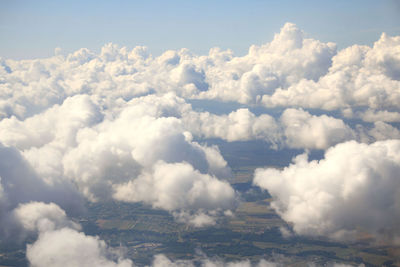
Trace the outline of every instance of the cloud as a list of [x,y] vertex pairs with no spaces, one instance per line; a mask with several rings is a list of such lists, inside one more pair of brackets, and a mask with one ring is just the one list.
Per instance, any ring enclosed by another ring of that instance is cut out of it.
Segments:
[[[0,138],[4,143],[18,148],[40,179],[51,185],[57,183],[73,183],[86,198],[92,201],[101,201],[113,199],[142,202],[173,212],[179,220],[187,221],[199,226],[204,223],[214,223],[210,203],[217,210],[232,209],[235,197],[229,185],[221,179],[232,177],[230,170],[217,147],[207,147],[192,141],[192,133],[198,136],[208,138],[218,137],[229,141],[248,140],[266,140],[275,148],[282,147],[316,149],[326,149],[340,142],[358,138],[354,131],[341,120],[324,115],[316,117],[301,109],[286,109],[278,120],[266,114],[256,116],[247,109],[239,109],[227,115],[216,115],[206,112],[194,112],[185,100],[172,94],[159,96],[150,95],[116,103],[112,110],[103,110],[98,102],[87,95],[78,95],[68,98],[60,105],[56,105],[44,112],[23,120],[14,117],[0,121],[0,128],[5,133]],[[197,183],[203,183],[203,195],[215,196],[214,186],[224,185],[226,194],[220,194],[226,198],[209,202],[193,200],[192,192],[178,189],[180,179],[187,182],[189,190]],[[377,127],[364,133],[366,141],[381,140],[396,137],[396,129],[386,124],[376,123]],[[162,189],[165,179],[155,179],[160,168],[167,172],[179,173],[176,169],[186,170],[191,167],[191,175],[169,176],[171,183],[169,190]],[[156,195],[161,193],[170,197],[170,201],[161,201]]]
[[[62,229],[48,231],[41,233],[37,241],[27,246],[27,258],[31,266],[37,267],[46,266],[82,266],[117,267],[122,267],[135,266],[135,262],[123,256],[123,248],[116,248],[110,247],[102,240],[97,237],[90,236],[69,228],[60,228]],[[248,260],[228,262],[214,258],[209,258],[204,255],[198,255],[195,259],[179,260],[172,260],[163,254],[156,254],[150,267],[182,267],[191,266],[214,267],[276,267],[285,266],[285,261],[269,261],[262,259],[256,263],[252,263]],[[351,267],[352,265],[341,264],[337,263],[328,263],[327,266],[338,267]],[[315,266],[311,261],[308,266]]]
[[66,152],[72,147],[76,146],[76,134],[80,129],[94,125],[102,120],[102,115],[97,105],[92,101],[88,95],[77,95],[66,99],[61,105],[55,105],[44,112],[33,116],[22,121],[14,117],[0,121],[0,128],[2,132],[0,140],[3,144],[18,148],[29,162],[38,174],[49,183],[55,182],[62,174],[63,167],[61,163],[61,159]]
[[[137,178],[126,183],[122,184],[114,185],[114,191],[113,198],[117,200],[129,202],[142,202],[150,204],[156,208],[161,208],[170,211],[182,211],[173,213],[177,220],[183,222],[187,222],[197,227],[215,224],[215,215],[224,215],[220,212],[234,208],[235,204],[235,192],[229,184],[225,181],[220,181],[216,177],[201,173],[193,168],[189,163],[178,163],[170,164],[160,161],[155,164],[150,173],[143,173]],[[194,215],[191,210],[197,211]]]
[[[104,110],[99,100],[87,95],[77,95],[66,98],[62,104],[57,104],[45,111],[23,120],[13,117],[0,120],[0,128],[4,134],[0,138],[5,144],[19,149],[40,181],[50,186],[59,183],[73,183],[82,195],[91,201],[106,201],[113,198],[118,200],[144,202],[156,207],[172,211],[196,214],[198,210],[231,209],[227,203],[234,203],[235,193],[228,183],[218,179],[230,178],[232,174],[217,147],[207,147],[192,141],[191,136],[182,123],[181,116],[192,108],[183,99],[171,94],[160,96],[151,95],[137,98],[127,101],[121,100],[115,104],[113,108]],[[172,181],[167,189],[163,188],[168,181],[160,179],[160,168],[167,172],[171,172],[175,174],[167,177]],[[210,203],[199,197],[195,200],[196,189],[209,198]],[[155,195],[156,190],[171,201],[165,203]],[[227,194],[220,194],[220,198],[212,200],[218,192],[220,185]],[[191,185],[180,191],[181,181],[186,181]],[[148,183],[153,180],[161,183],[149,188]],[[185,170],[184,175],[180,177],[177,169]],[[142,192],[134,198],[126,196]],[[189,219],[199,225],[199,220]],[[145,187],[150,191],[144,192]],[[186,197],[190,195],[191,201]],[[185,172],[189,169],[190,174]]]
[[[261,99],[263,95],[269,95],[279,88],[286,88],[290,85],[298,82],[303,79],[317,80],[327,72],[331,64],[331,57],[336,54],[336,46],[332,43],[325,44],[315,40],[304,38],[304,33],[291,23],[286,23],[282,28],[280,33],[276,34],[272,42],[259,46],[254,45],[249,48],[248,54],[242,57],[234,57],[227,52],[219,52],[224,55],[224,59],[209,65],[206,70],[207,78],[209,82],[210,88],[207,92],[200,92],[200,97],[216,99],[221,99],[225,101],[236,101],[242,103],[258,103]],[[216,54],[217,50],[211,50],[209,57],[216,58]]]
[[[42,216],[46,217],[47,215],[51,217],[53,210],[58,217],[61,213],[54,206],[45,207],[45,204],[37,204],[31,201],[38,201],[46,203],[52,202],[56,203],[72,215],[79,215],[83,210],[83,199],[71,183],[64,181],[59,181],[51,185],[47,184],[39,177],[35,171],[23,157],[15,148],[6,147],[0,144],[0,220],[2,227],[0,233],[0,238],[9,242],[18,242],[25,238],[26,230],[33,231],[35,218]],[[21,220],[21,212],[25,213],[29,217],[25,217],[32,222],[29,223],[25,220]],[[21,227],[29,225],[29,227]]]
[[[216,147],[207,147],[191,140],[192,135],[202,138],[220,138],[229,141],[264,140],[276,149],[283,148],[326,149],[341,142],[352,140],[368,142],[400,137],[397,128],[387,122],[397,121],[397,107],[400,102],[395,89],[399,83],[397,75],[399,38],[384,35],[371,47],[357,45],[338,51],[333,43],[323,43],[317,40],[306,38],[304,33],[293,24],[287,22],[270,43],[259,46],[251,46],[247,55],[236,58],[230,50],[211,49],[208,55],[198,56],[185,49],[174,51],[170,50],[157,57],[151,56],[145,47],[137,47],[132,50],[107,43],[98,54],[83,48],[64,57],[59,54],[51,58],[31,60],[1,60],[0,105],[0,143],[17,148],[39,179],[50,186],[54,184],[74,184],[82,195],[91,201],[108,200],[118,196],[115,190],[122,188],[136,192],[139,181],[145,183],[162,164],[168,167],[190,165],[200,180],[212,183],[216,179],[221,182],[232,175],[225,161]],[[198,98],[286,107],[278,119],[264,113],[258,116],[245,107],[224,115],[217,115],[206,112],[195,112],[185,101],[189,98]],[[375,123],[373,128],[361,127],[352,129],[340,119],[325,115],[316,116],[301,108],[341,109],[344,115],[359,117]],[[171,210],[168,203],[161,207],[151,193],[147,198],[136,196],[139,200],[175,213],[193,215],[210,208],[194,205],[197,210],[188,212],[189,206],[173,205],[178,210]],[[230,195],[215,209],[226,208],[225,202],[233,202]],[[173,203],[186,198],[188,192],[180,192]],[[196,221],[211,221],[204,216]],[[358,107],[366,112],[359,114]]]
[[[249,53],[241,57],[236,56],[229,50],[223,51],[218,48],[211,49],[208,55],[198,56],[185,49],[175,51],[169,50],[157,57],[153,57],[145,47],[139,46],[131,50],[111,43],[105,45],[98,54],[83,48],[64,57],[60,55],[45,59],[25,60],[0,60],[1,77],[0,90],[0,118],[8,118],[14,116],[23,119],[44,111],[55,104],[60,104],[67,98],[75,95],[86,94],[101,101],[102,108],[109,110],[114,108],[116,102],[121,100],[128,101],[139,96],[172,92],[181,97],[233,101],[246,104],[259,104],[272,107],[316,108],[326,110],[341,110],[348,113],[354,109],[360,108],[369,109],[379,117],[388,112],[392,115],[390,120],[397,120],[398,107],[400,96],[397,89],[400,82],[400,37],[393,37],[383,34],[373,47],[356,45],[337,51],[334,43],[323,43],[315,39],[305,38],[305,34],[294,24],[286,23],[270,42],[259,46],[254,45],[249,48]],[[360,117],[370,121],[374,116],[368,115]]]
[[316,116],[312,115],[305,111],[294,109],[286,109],[281,116],[280,120],[283,126],[286,139],[287,146],[293,148],[323,149],[327,149],[333,145],[349,140],[356,139],[356,133],[340,119],[333,118],[326,115]]
[[126,267],[133,265],[131,260],[121,258],[120,255],[108,247],[105,242],[97,237],[88,236],[81,232],[68,228],[62,228],[62,229],[51,231],[47,231],[39,235],[38,239],[34,244],[28,245],[26,254],[31,266],[37,267],[46,266],[83,266]]
[[197,209],[206,209],[211,210],[216,207],[225,208],[230,208],[235,195],[234,191],[226,181],[221,181],[207,174],[203,174],[196,170],[188,163],[166,163],[161,161],[156,163],[150,173],[144,173],[136,179],[128,182],[128,183],[115,186],[114,199],[136,202],[142,201],[152,204],[154,207],[163,208],[167,210],[173,210],[190,207]]
[[67,227],[74,229],[80,230],[80,226],[76,223],[69,220],[64,210],[57,205],[53,203],[33,202],[28,202],[30,203],[20,204],[13,212],[16,219],[23,227],[25,229],[32,232],[44,232],[58,229],[62,228]]
[[233,262],[226,262],[218,260],[210,259],[206,258],[201,260],[201,265],[195,265],[195,261],[189,260],[182,260],[172,261],[162,254],[157,254],[154,258],[152,265],[152,267],[176,267],[191,266],[214,267],[252,267],[250,266],[259,267],[274,267],[283,266],[281,264],[265,261],[267,260],[262,260],[257,264],[251,264],[248,260]]
[[[248,260],[228,262],[221,260],[209,258],[205,258],[197,260],[179,260],[173,261],[169,259],[169,258],[162,254],[157,254],[154,258],[152,265],[152,267],[176,267],[191,266],[214,267],[280,267],[289,265],[288,262],[284,262],[283,260],[287,260],[287,258],[284,258],[277,261],[268,261],[264,259],[261,260],[256,263],[252,263]],[[352,265],[337,263],[327,263],[326,266],[333,267],[350,267],[354,265]],[[307,262],[307,266],[315,266],[315,264],[311,262]],[[360,264],[359,267],[364,267],[364,264]]]
[[[80,225],[68,219],[65,212],[58,206],[53,203],[31,202],[19,206],[14,212],[17,221],[27,230],[33,232],[38,232],[37,240],[32,243],[27,245],[26,252],[26,256],[30,266],[94,266],[120,266],[122,267],[135,266],[135,262],[125,256],[125,248],[121,246],[117,248],[108,246],[105,241],[96,236],[87,235],[80,231]],[[293,262],[293,259],[277,256],[273,261],[261,260],[257,263],[252,263],[248,259],[239,261],[229,262],[224,261],[217,258],[210,258],[201,253],[191,259],[183,260],[171,260],[163,254],[155,254],[151,267],[159,267],[199,266],[208,267],[275,267],[284,266],[288,262]],[[334,263],[328,263],[328,266],[352,266],[349,265]],[[310,261],[309,266],[315,266]]]
[[[293,148],[316,149],[326,149],[341,142],[359,139],[357,129],[353,130],[340,119],[325,115],[315,116],[301,109],[286,109],[282,112],[281,116],[277,119],[267,114],[262,114],[258,117],[247,109],[242,108],[232,112],[227,115],[217,115],[206,112],[189,112],[184,114],[182,120],[189,131],[195,135],[204,138],[220,138],[229,141],[263,140],[269,143],[275,149],[288,147]],[[381,129],[382,135],[370,134],[373,141],[375,136],[381,140],[393,135],[388,127],[387,129]],[[386,133],[387,137],[383,137]]]
[[[124,184],[130,181],[137,186],[139,181],[146,181],[142,179],[134,180],[138,177],[144,177],[156,169],[157,162],[162,161],[169,163],[181,163],[186,162],[201,173],[213,175],[220,174],[230,175],[227,165],[217,150],[211,147],[207,148],[189,140],[190,135],[186,135],[180,120],[170,115],[175,113],[169,108],[162,111],[154,111],[147,106],[146,96],[141,102],[136,99],[129,103],[113,118],[105,120],[94,127],[82,129],[76,136],[77,145],[68,151],[64,156],[62,160],[65,175],[76,182],[81,191],[91,200],[104,199],[112,196],[111,185]],[[212,160],[219,158],[216,162]]]
[[274,199],[272,206],[284,220],[293,224],[293,228],[296,233],[312,236],[326,236],[341,240],[352,239],[357,231],[364,231],[374,235],[379,239],[381,238],[389,240],[393,239],[400,234],[397,225],[400,220],[400,208],[399,204],[400,182],[397,175],[400,170],[400,160],[398,153],[400,146],[400,140],[388,140],[374,143],[369,145],[357,143],[353,141],[340,144],[326,151],[325,158],[319,161],[308,161],[306,154],[298,156],[294,159],[294,163],[282,170],[268,168],[255,170],[254,183],[272,194]]
[[54,203],[31,202],[20,204],[13,212],[14,219],[23,228],[30,233],[37,233],[37,240],[32,244],[28,244],[26,250],[26,256],[31,266],[94,266],[104,266],[108,267],[117,266],[122,267],[129,266],[133,266],[132,260],[122,258],[122,250],[108,247],[105,242],[97,237],[89,236],[79,231],[82,227],[69,219],[64,210]]
[[[158,155],[163,161],[172,161],[161,157],[163,152],[148,148],[153,144],[149,138],[162,129],[152,128],[156,125],[174,128],[170,130],[163,129],[166,132],[170,131],[169,138],[165,132],[164,137],[171,140],[174,132],[186,138],[191,134],[201,138],[219,138],[229,141],[263,140],[269,143],[272,148],[285,148],[326,149],[335,144],[352,139],[368,142],[396,137],[395,131],[389,127],[380,127],[379,132],[369,130],[364,127],[352,129],[340,119],[325,115],[314,116],[302,109],[287,109],[282,112],[281,117],[277,119],[267,114],[257,116],[246,108],[242,108],[225,115],[217,115],[207,112],[196,112],[182,98],[170,93],[161,96],[151,95],[135,98],[127,102],[122,100],[116,102],[113,109],[102,110],[101,104],[87,95],[78,95],[68,98],[60,105],[56,105],[44,112],[33,116],[22,121],[14,117],[0,121],[0,128],[5,133],[0,138],[4,144],[14,146],[23,151],[24,155],[39,174],[49,182],[55,177],[59,177],[71,171],[69,158],[80,158],[84,156],[75,154],[91,143],[91,149],[95,149],[95,143],[100,144],[98,135],[102,136],[103,146],[126,146],[120,150],[125,150],[130,165],[150,165],[157,161],[151,154]],[[218,161],[215,156],[212,160],[207,159],[211,171],[219,177],[225,177],[229,176],[226,171],[221,171],[224,164],[221,156]],[[214,149],[199,146],[192,142],[187,149],[199,151],[209,157]],[[206,163],[197,162],[202,158],[194,154],[187,160],[197,168],[204,171]],[[105,136],[120,135],[119,145],[108,143]],[[126,126],[134,123],[147,124],[139,130]],[[130,158],[127,148],[135,146],[134,162]],[[128,134],[143,132],[143,136],[135,136],[136,142]],[[220,162],[218,169],[210,167],[216,162]],[[159,149],[167,149],[167,146],[158,145]],[[135,166],[132,171],[141,169]],[[87,159],[82,160],[83,166]],[[150,162],[145,164],[144,159]],[[177,136],[174,142],[178,142]],[[378,121],[376,125],[382,124]],[[156,142],[165,142],[160,140]]]
[[368,122],[376,122],[380,121],[385,122],[399,122],[400,120],[400,113],[398,112],[393,112],[385,110],[374,110],[368,109],[364,112],[356,112],[356,114],[352,114],[348,117],[358,117],[362,119],[363,121]]
[[388,124],[381,121],[378,121],[374,123],[374,127],[370,130],[369,130],[368,134],[376,140],[396,139],[400,139],[400,131],[396,128]]
[[338,52],[332,59],[332,65],[326,75],[320,77],[319,80],[303,79],[285,89],[278,89],[271,95],[263,95],[262,102],[268,106],[296,106],[306,108],[317,108],[329,110],[340,109],[352,109],[356,107],[366,107],[380,111],[384,110],[397,109],[399,101],[399,94],[397,89],[399,86],[399,79],[398,75],[400,58],[398,52],[400,48],[400,37],[390,37],[383,33],[381,37],[372,47],[354,45]]
[[247,109],[242,108],[232,112],[227,115],[219,115],[211,114],[208,112],[195,112],[185,113],[182,120],[187,128],[190,132],[201,137],[212,138],[221,138],[228,141],[241,141],[259,139],[267,141],[273,145],[280,142],[280,130],[274,118],[266,114],[257,117]]

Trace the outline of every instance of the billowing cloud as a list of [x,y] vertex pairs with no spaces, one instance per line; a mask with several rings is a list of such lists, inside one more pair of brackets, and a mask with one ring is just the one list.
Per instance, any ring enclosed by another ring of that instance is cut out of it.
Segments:
[[[230,174],[226,163],[217,150],[211,147],[206,148],[190,140],[190,134],[186,134],[180,120],[167,112],[156,112],[160,117],[153,117],[152,110],[148,111],[145,97],[143,103],[136,100],[128,103],[116,117],[102,122],[94,127],[82,129],[77,135],[77,146],[68,151],[63,158],[63,163],[65,175],[76,182],[81,190],[89,199],[95,200],[99,197],[103,199],[113,194],[111,185],[130,183],[140,187],[139,182],[148,183],[143,178],[157,169],[156,165],[161,161],[172,164],[186,162],[200,173],[214,175]],[[187,193],[179,190],[177,192]],[[182,197],[177,194],[177,198]],[[134,181],[137,177],[141,178]],[[142,189],[147,186],[144,184]]]
[[[235,193],[228,183],[217,179],[231,178],[230,169],[216,147],[206,147],[192,141],[190,133],[186,131],[181,119],[184,113],[191,110],[190,106],[182,99],[170,93],[159,97],[152,95],[132,99],[128,102],[121,100],[110,110],[103,110],[99,100],[87,95],[77,95],[67,98],[61,105],[57,104],[45,111],[23,120],[13,117],[0,120],[0,128],[5,133],[0,138],[6,145],[18,148],[40,179],[49,185],[62,182],[73,183],[84,196],[92,201],[116,199],[126,201],[141,201],[166,210],[188,213],[190,209],[195,209],[194,214],[203,209],[208,211],[234,208],[226,203],[234,204]],[[161,179],[160,168],[164,171],[174,173],[166,179]],[[209,196],[210,204],[197,196],[197,189],[204,196]],[[163,194],[170,201],[159,200],[156,192]],[[189,185],[180,189],[183,180]],[[150,181],[155,181],[154,187],[149,186]],[[169,182],[169,187],[162,188]],[[221,190],[227,194],[220,194]],[[200,218],[206,214],[199,214]],[[134,197],[138,192],[142,192]]]
[[[247,109],[239,109],[227,115],[217,115],[206,112],[194,112],[184,99],[171,94],[161,96],[151,95],[134,98],[129,101],[119,100],[110,111],[104,108],[99,100],[87,95],[76,95],[68,98],[60,105],[56,104],[48,110],[23,120],[13,117],[0,120],[0,128],[5,133],[0,138],[6,145],[18,148],[39,180],[44,181],[44,186],[51,186],[64,183],[74,184],[87,199],[94,201],[115,199],[120,201],[141,202],[170,211],[179,220],[198,226],[215,223],[215,216],[227,212],[235,206],[235,191],[222,179],[231,177],[230,170],[217,147],[207,147],[192,141],[192,134],[208,138],[218,137],[230,141],[259,139],[270,143],[273,148],[281,147],[315,149],[327,149],[331,146],[344,141],[358,138],[359,133],[347,126],[342,120],[325,115],[315,116],[301,109],[285,109],[278,119],[266,114],[257,116]],[[362,132],[367,142],[397,137],[398,133],[397,129],[388,124],[377,122],[371,130]],[[42,201],[42,199],[31,198],[27,201]]]
[[184,114],[183,120],[188,130],[197,136],[209,138],[221,138],[228,141],[236,141],[253,140],[257,139],[264,140],[274,145],[280,142],[281,135],[279,126],[273,117],[266,114],[256,116],[247,109],[239,109],[227,115],[217,115],[206,112],[192,112]]
[[[386,113],[386,122],[398,120],[400,97],[398,91],[400,80],[400,55],[400,37],[391,37],[385,34],[371,47],[356,45],[337,51],[334,43],[323,43],[317,40],[305,38],[305,34],[292,23],[286,23],[270,42],[259,46],[251,46],[247,55],[236,58],[231,50],[223,51],[218,48],[212,48],[207,56],[196,56],[186,49],[176,51],[170,50],[157,57],[151,56],[145,47],[136,47],[130,51],[125,47],[120,47],[111,43],[104,46],[98,55],[84,48],[64,57],[58,54],[51,58],[31,60],[1,60],[0,69],[1,76],[0,89],[0,117],[11,117],[26,118],[43,111],[56,104],[61,104],[67,98],[75,95],[86,94],[100,101],[102,108],[109,110],[115,108],[115,103],[122,100],[126,101],[139,96],[150,94],[164,94],[170,92],[185,98],[199,98],[238,102],[248,104],[260,104],[270,107],[287,107],[316,108],[326,110],[341,110],[348,115],[354,114],[368,121],[380,119]],[[369,109],[365,115],[360,115],[358,108]]]
[[340,119],[338,119],[324,115],[318,116],[314,116],[303,110],[290,109],[286,109],[283,113],[280,119],[284,129],[284,134],[286,138],[287,147],[296,148],[324,149],[344,141],[351,140],[356,138],[355,132]]
[[62,229],[51,231],[47,231],[41,234],[36,242],[27,246],[27,257],[31,265],[35,267],[54,266],[87,266],[122,267],[128,267],[133,265],[131,260],[121,258],[116,251],[114,251],[107,246],[105,242],[97,237],[88,236],[81,232],[68,228],[62,228]]
[[[83,203],[82,198],[72,184],[67,181],[58,181],[50,185],[46,183],[39,177],[35,171],[23,157],[16,148],[4,147],[0,143],[0,220],[2,227],[0,233],[0,238],[6,239],[12,237],[14,241],[19,241],[23,236],[24,231],[18,222],[22,222],[22,225],[31,225],[24,230],[34,230],[35,218],[40,217],[43,212],[49,215],[54,211],[60,215],[55,207],[46,208],[32,204],[27,204],[33,201],[38,201],[47,203],[52,202],[56,203],[64,209],[70,214],[79,214],[82,210]],[[31,213],[30,220],[33,222],[29,223],[25,220],[21,220],[20,214],[21,210],[26,212],[27,217]]]
[[380,238],[396,240],[400,233],[397,226],[400,220],[400,180],[398,174],[400,170],[400,159],[399,154],[400,140],[388,140],[374,143],[369,145],[352,142],[343,143],[329,149],[325,154],[325,158],[319,161],[308,161],[306,153],[295,158],[294,163],[282,170],[268,168],[255,170],[254,183],[272,194],[274,200],[272,205],[283,219],[293,224],[293,228],[296,233],[313,236],[326,236],[339,239],[352,239],[357,231],[365,231]]
[[349,115],[349,117],[358,117],[362,119],[363,121],[368,122],[376,122],[380,121],[385,122],[399,122],[400,120],[400,113],[395,111],[379,110],[375,110],[367,109],[366,111],[362,112],[355,112],[357,113],[350,112],[350,114],[346,114],[345,112],[344,116]]
[[39,175],[49,183],[52,183],[55,178],[62,175],[63,168],[61,161],[64,154],[72,147],[76,146],[76,134],[80,129],[94,125],[102,120],[102,115],[97,105],[95,105],[88,95],[77,95],[66,99],[61,105],[55,105],[44,112],[33,116],[22,121],[14,117],[4,119],[0,121],[0,128],[2,132],[0,140],[4,145],[17,147],[34,168]]
[[131,260],[124,259],[120,250],[107,246],[105,242],[97,237],[89,236],[79,231],[82,227],[69,219],[64,210],[54,203],[30,202],[29,203],[21,204],[13,211],[14,218],[26,231],[38,234],[37,240],[32,244],[27,244],[26,256],[31,266],[39,267],[44,266],[100,266],[111,267],[115,266],[124,267],[133,265]]
[[373,128],[369,130],[368,135],[377,140],[396,139],[400,139],[400,133],[399,129],[396,128],[391,125],[381,121],[378,121],[374,123],[374,127]]
[[307,108],[317,108],[329,110],[342,109],[345,111],[357,107],[366,107],[379,112],[383,112],[398,108],[400,97],[398,90],[400,85],[399,76],[399,66],[400,37],[392,37],[382,34],[381,38],[371,47],[355,45],[340,51],[332,59],[332,65],[329,69],[329,72],[319,78],[319,80],[303,79],[298,82],[291,85],[287,88],[278,89],[271,95],[263,95],[262,102],[268,106],[297,106]]
[[[312,149],[326,149],[341,142],[359,139],[358,129],[353,129],[346,125],[343,120],[325,115],[315,116],[301,109],[287,109],[283,111],[280,117],[276,119],[268,114],[262,114],[258,117],[247,109],[239,109],[226,115],[217,115],[206,112],[191,112],[184,114],[182,119],[188,130],[199,137],[212,138],[220,138],[229,141],[263,140],[270,144],[272,148],[283,148],[281,147]],[[366,137],[365,141],[374,140],[379,137],[377,140],[389,139],[394,135],[387,125],[386,130],[381,128],[382,134],[378,135],[373,132],[365,133]]]
[[259,46],[254,45],[250,47],[247,55],[243,57],[233,57],[226,56],[226,61],[214,66],[208,68],[206,72],[211,85],[210,91],[199,94],[201,97],[214,98],[231,101],[236,101],[242,103],[256,103],[260,101],[263,95],[272,95],[277,88],[286,88],[290,85],[299,82],[302,78],[316,81],[327,72],[331,64],[331,57],[336,54],[336,46],[332,43],[325,44],[315,40],[304,38],[304,33],[293,24],[287,23],[282,28],[280,33],[276,34],[272,42]]
[[25,204],[20,204],[13,212],[16,219],[22,226],[25,230],[33,232],[44,232],[58,229],[62,228],[67,227],[74,229],[80,230],[80,226],[72,221],[69,220],[64,210],[57,205],[53,203],[34,202],[30,202]]
[[212,215],[219,210],[228,210],[234,207],[235,193],[229,184],[207,174],[203,174],[196,170],[188,163],[179,163],[169,164],[161,161],[156,163],[150,173],[143,173],[137,179],[121,184],[114,186],[115,192],[113,197],[118,200],[133,202],[143,202],[148,203],[157,208],[161,208],[171,211],[192,209],[205,212],[212,211],[209,214],[201,213],[188,216],[179,213],[178,218],[184,221],[187,221],[196,226],[201,226],[215,223]]

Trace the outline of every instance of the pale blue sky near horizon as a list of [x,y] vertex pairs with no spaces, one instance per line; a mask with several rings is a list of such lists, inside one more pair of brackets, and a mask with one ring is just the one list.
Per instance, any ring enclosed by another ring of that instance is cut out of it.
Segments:
[[42,0],[33,1],[21,0],[0,0],[0,57],[18,59],[45,57],[52,56],[56,47],[60,47],[65,54],[84,47],[97,52],[105,44],[111,42],[130,48],[140,45],[146,45],[154,56],[170,49],[188,48],[196,54],[207,54],[210,48],[218,46],[224,49],[231,48],[237,56],[247,53],[249,45],[268,43],[286,22],[296,23],[309,37],[326,42],[336,42],[341,49],[353,44],[372,45],[383,32],[393,35],[400,35],[400,0],[346,0],[324,1],[309,0],[299,1],[280,0],[272,1],[251,0],[247,1],[231,0],[210,0],[196,1],[172,0],[168,1],[152,0],[143,1],[105,0],[72,1]]

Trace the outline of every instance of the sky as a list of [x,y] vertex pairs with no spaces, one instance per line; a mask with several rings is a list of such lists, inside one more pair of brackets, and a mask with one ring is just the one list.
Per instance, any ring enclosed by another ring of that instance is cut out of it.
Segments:
[[400,34],[400,0],[356,0],[318,1],[314,0],[300,1],[266,1],[254,0],[246,1],[230,0],[210,1],[190,1],[176,0],[166,1],[152,0],[146,1],[100,0],[79,1],[75,0],[65,1],[40,0],[36,1],[9,0],[0,0],[0,56],[4,58],[25,59],[53,56],[55,47],[60,47],[64,53],[69,53],[84,47],[97,52],[104,44],[111,42],[132,48],[138,45],[147,46],[153,55],[158,55],[168,49],[179,49],[185,47],[198,54],[206,54],[211,47],[231,48],[237,56],[245,54],[251,44],[261,44],[271,41],[275,32],[287,22],[294,23],[311,37],[326,42],[336,42],[340,49],[355,44],[372,45],[384,31],[392,36]]

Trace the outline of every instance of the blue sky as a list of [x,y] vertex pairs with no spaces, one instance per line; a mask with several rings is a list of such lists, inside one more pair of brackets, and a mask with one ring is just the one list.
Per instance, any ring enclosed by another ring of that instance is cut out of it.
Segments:
[[145,45],[149,47],[152,54],[157,55],[168,49],[188,48],[197,54],[206,54],[211,47],[231,48],[238,55],[244,54],[251,44],[267,43],[286,21],[295,23],[311,37],[319,40],[336,42],[340,48],[356,43],[371,45],[384,31],[391,35],[400,35],[400,0],[373,0],[297,1],[278,0],[273,1],[249,0],[251,1],[221,0],[185,1],[181,0],[161,1],[154,0],[142,1],[103,0],[91,1],[75,1],[40,0],[34,1],[8,0],[0,0],[0,56],[4,58],[27,58],[44,57],[53,55],[55,47],[61,47],[65,54],[83,47],[98,51],[103,44],[111,42],[132,48],[137,45]]

